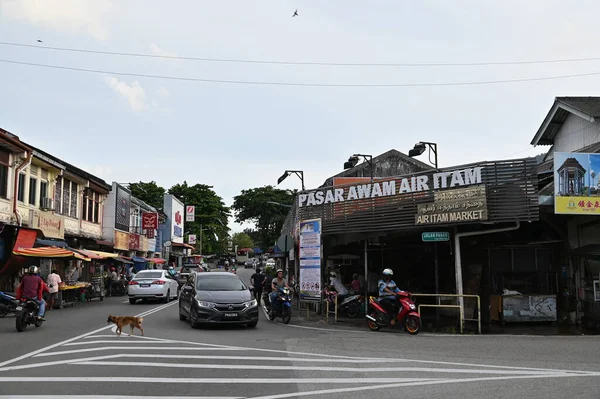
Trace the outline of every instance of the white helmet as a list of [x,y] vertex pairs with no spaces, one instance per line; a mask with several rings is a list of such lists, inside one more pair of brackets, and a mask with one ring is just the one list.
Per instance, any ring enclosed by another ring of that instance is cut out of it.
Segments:
[[385,269],[384,269],[382,274],[385,275],[393,276],[391,275],[393,275],[393,271],[391,269],[387,268]]

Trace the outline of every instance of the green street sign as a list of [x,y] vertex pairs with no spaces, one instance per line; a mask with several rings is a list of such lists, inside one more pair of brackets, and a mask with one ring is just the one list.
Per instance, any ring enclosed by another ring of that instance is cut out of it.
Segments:
[[425,232],[423,233],[422,234],[422,241],[425,242],[432,242],[449,241],[450,237],[450,236],[449,232]]

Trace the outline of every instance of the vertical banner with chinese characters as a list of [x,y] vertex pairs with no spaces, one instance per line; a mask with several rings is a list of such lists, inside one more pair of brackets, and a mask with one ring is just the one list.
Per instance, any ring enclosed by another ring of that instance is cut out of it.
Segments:
[[600,154],[590,153],[565,153],[555,152],[554,157],[555,214],[575,214],[600,215]]
[[301,297],[316,297],[320,298],[321,292],[321,219],[308,220],[300,221],[300,244],[299,248],[300,270],[300,293]]

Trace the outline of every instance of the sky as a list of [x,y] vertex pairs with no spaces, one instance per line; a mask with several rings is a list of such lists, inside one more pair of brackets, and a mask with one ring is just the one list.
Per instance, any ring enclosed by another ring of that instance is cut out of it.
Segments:
[[[532,156],[548,151],[547,147],[534,148],[529,144],[557,96],[595,96],[600,83],[600,74],[562,79],[488,84],[447,85],[451,83],[473,83],[600,73],[600,61],[451,66],[359,66],[346,64],[449,64],[496,63],[600,57],[597,47],[597,18],[600,2],[584,0],[570,3],[563,0],[444,1],[354,0],[309,1],[305,0],[216,1],[192,0],[0,0],[0,42],[86,50],[213,59],[273,61],[314,64],[273,64],[123,56],[0,45],[0,126],[27,142],[106,180],[119,182],[154,181],[167,188],[179,182],[210,184],[229,206],[240,190],[274,184],[285,169],[303,169],[307,188],[317,187],[340,170],[351,153],[378,155],[392,148],[407,153],[418,140],[437,142],[440,168],[473,162]],[[227,81],[342,85],[337,87],[221,83],[121,75],[117,73]],[[101,71],[95,73],[7,63],[13,61]],[[279,187],[300,188],[300,181],[292,175]],[[243,228],[231,219],[230,227],[236,232]]]

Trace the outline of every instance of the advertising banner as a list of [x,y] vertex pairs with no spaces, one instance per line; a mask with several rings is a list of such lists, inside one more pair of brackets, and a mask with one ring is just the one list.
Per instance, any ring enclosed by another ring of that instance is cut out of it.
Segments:
[[196,244],[196,241],[197,239],[195,234],[190,234],[188,237],[188,242],[191,246],[192,245]]
[[300,270],[300,293],[301,297],[316,297],[320,298],[321,292],[321,219],[308,220],[300,221],[300,244],[299,248]]
[[185,221],[188,222],[194,222],[195,220],[195,206],[186,206],[186,217]]
[[141,250],[140,245],[140,236],[137,234],[133,234],[133,233],[129,235],[129,249],[138,251]]
[[143,212],[142,215],[142,229],[147,230],[154,230],[158,229],[158,213],[150,212]]
[[129,234],[121,231],[115,230],[114,235],[114,248],[119,250],[123,250],[125,251],[129,250]]
[[573,214],[600,215],[600,154],[588,153],[559,153],[554,153],[554,176],[555,198],[555,214]]
[[64,223],[62,217],[51,214],[53,213],[34,210],[30,210],[30,218],[32,226],[33,227],[41,230],[46,238],[51,238],[64,239]]

